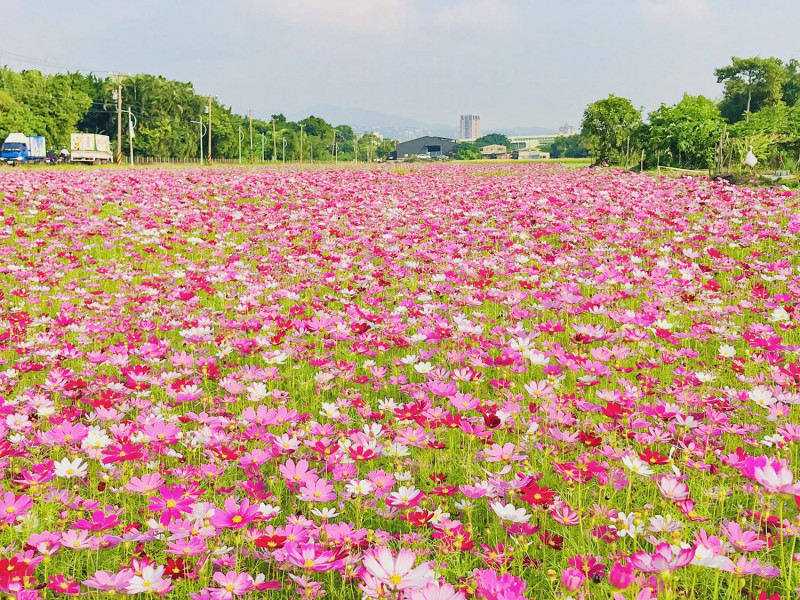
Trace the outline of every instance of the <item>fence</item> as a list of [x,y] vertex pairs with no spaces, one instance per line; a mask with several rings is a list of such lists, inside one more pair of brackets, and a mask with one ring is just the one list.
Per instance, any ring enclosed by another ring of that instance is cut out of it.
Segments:
[[[148,157],[134,156],[134,165],[157,164],[200,164],[200,158],[170,158]],[[212,161],[213,164],[239,164],[239,158],[214,158]],[[207,160],[204,158],[202,163],[206,164]],[[123,160],[123,164],[125,164],[126,160]],[[250,163],[244,162],[242,164],[248,164]]]

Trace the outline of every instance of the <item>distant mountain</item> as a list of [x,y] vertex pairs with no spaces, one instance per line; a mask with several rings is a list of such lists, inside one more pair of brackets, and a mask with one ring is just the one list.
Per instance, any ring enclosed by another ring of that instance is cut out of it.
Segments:
[[[377,132],[387,138],[398,139],[402,141],[426,135],[455,138],[459,135],[458,126],[423,122],[409,118],[361,108],[349,108],[326,104],[319,104],[286,115],[289,120],[296,121],[301,120],[311,115],[322,118],[333,125],[350,125],[356,133]],[[482,127],[483,133],[502,133],[509,136],[520,135],[538,135],[556,132],[552,129],[539,127],[520,127],[490,128]],[[454,118],[454,123],[458,123],[458,114]]]
[[548,128],[536,127],[511,127],[509,128],[501,128],[496,130],[497,133],[501,133],[510,136],[543,135],[557,132],[556,130]]
[[411,139],[425,135],[432,135],[452,138],[458,135],[457,127],[440,124],[428,123],[404,117],[361,108],[348,108],[325,104],[314,106],[286,115],[288,119],[294,121],[301,120],[311,115],[322,118],[334,125],[348,124],[358,133],[375,131],[388,138],[404,140]]

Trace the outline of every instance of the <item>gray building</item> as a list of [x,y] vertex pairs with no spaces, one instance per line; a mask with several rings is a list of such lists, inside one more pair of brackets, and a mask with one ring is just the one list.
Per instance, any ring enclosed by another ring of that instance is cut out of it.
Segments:
[[456,144],[455,140],[447,138],[431,136],[425,136],[404,142],[398,144],[396,150],[391,157],[396,160],[401,160],[421,155],[432,158],[442,156],[447,156],[453,149]]

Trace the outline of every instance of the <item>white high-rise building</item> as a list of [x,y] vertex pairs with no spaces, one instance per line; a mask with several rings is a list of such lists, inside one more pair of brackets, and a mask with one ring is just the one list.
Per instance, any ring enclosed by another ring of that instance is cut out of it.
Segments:
[[461,115],[460,120],[460,139],[473,141],[481,137],[480,124],[480,115]]

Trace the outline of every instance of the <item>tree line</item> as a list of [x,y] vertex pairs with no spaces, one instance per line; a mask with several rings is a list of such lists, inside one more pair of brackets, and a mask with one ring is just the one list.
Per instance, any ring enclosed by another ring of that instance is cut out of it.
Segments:
[[800,62],[794,59],[784,62],[777,58],[748,58],[732,57],[731,63],[714,71],[718,83],[725,84],[721,100],[686,94],[674,105],[663,104],[643,118],[643,110],[636,109],[630,100],[613,95],[590,104],[584,112],[580,134],[560,140],[551,147],[551,156],[568,156],[583,152],[599,163],[610,163],[627,166],[640,165],[651,167],[658,165],[682,168],[723,170],[741,162],[751,146],[760,163],[769,167],[795,170],[800,159]]
[[[208,111],[210,102],[212,158],[238,158],[242,134],[242,156],[246,163],[250,157],[250,119],[246,116],[236,114],[213,97],[198,95],[191,84],[146,74],[125,77],[122,83],[123,113],[123,149],[128,152],[128,109],[134,123],[133,151],[138,156],[182,159],[208,155]],[[106,134],[116,143],[117,121],[116,81],[111,77],[102,78],[91,74],[73,73],[46,75],[36,70],[14,71],[0,67],[0,142],[11,132],[45,136],[49,149],[69,148],[69,135],[75,132]],[[348,125],[333,125],[318,117],[312,116],[297,122],[290,121],[282,114],[275,114],[268,121],[253,118],[253,152],[257,161],[264,155],[265,160],[292,161],[302,160],[329,161],[336,159],[344,161],[386,159],[395,148],[397,141],[382,139],[371,132],[360,136]],[[204,131],[201,151],[201,119]]]

